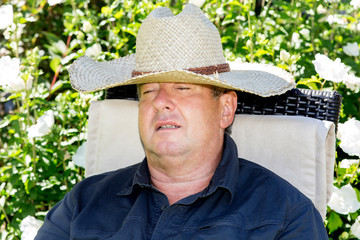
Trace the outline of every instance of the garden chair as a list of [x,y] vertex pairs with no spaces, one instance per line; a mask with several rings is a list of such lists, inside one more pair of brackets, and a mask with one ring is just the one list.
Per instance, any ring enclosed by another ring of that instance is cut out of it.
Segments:
[[[238,93],[238,106],[231,136],[237,144],[239,157],[253,161],[271,170],[292,184],[313,201],[324,220],[328,203],[332,190],[335,155],[335,132],[339,117],[342,97],[337,91],[322,91],[302,89],[294,89],[281,95],[265,98],[241,92]],[[137,122],[138,110],[136,98],[136,89],[131,86],[108,89],[105,100],[92,102],[89,111],[88,136],[86,155],[86,162],[85,175],[88,176],[125,167],[141,161],[145,155],[140,141]],[[127,99],[118,99],[119,94]]]

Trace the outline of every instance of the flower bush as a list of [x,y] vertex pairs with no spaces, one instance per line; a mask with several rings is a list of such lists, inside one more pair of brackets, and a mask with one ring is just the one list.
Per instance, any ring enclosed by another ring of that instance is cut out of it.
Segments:
[[20,225],[20,229],[22,233],[21,238],[23,240],[33,240],[35,237],[39,228],[41,227],[42,223],[42,221],[35,218],[31,216],[27,216],[26,218],[22,220]]
[[359,48],[358,43],[354,42],[355,43],[347,43],[343,48],[344,53],[349,56],[353,56],[355,57],[359,56]]
[[[181,11],[184,2],[179,0],[145,1],[97,0],[3,0],[0,10],[0,78],[0,229],[1,239],[17,239],[31,237],[48,210],[57,202],[79,181],[84,177],[84,153],[86,137],[87,113],[90,101],[103,98],[104,93],[81,94],[71,90],[67,69],[75,59],[85,54],[99,60],[110,60],[135,52],[136,34],[142,21],[150,11],[159,6],[169,6],[175,14]],[[359,178],[360,140],[360,60],[359,56],[360,30],[360,0],[342,0],[264,1],[264,7],[258,1],[242,0],[189,0],[201,8],[220,31],[225,55],[228,60],[243,62],[261,62],[276,65],[294,74],[298,88],[304,88],[339,91],[344,98],[338,132],[337,153],[334,177],[334,194],[329,204],[327,217],[325,223],[330,239],[360,239],[360,182]]]
[[342,63],[340,58],[337,58],[333,61],[326,56],[322,54],[317,53],[315,56],[315,60],[313,61],[312,61],[315,67],[316,72],[320,75],[318,76],[322,78],[325,80],[331,81],[335,83],[339,83],[344,80],[347,73],[349,69],[344,63]]
[[360,202],[358,201],[356,193],[354,189],[349,184],[344,186],[339,189],[335,186],[331,197],[331,198],[328,204],[329,207],[338,213],[345,215],[356,212],[360,207]]

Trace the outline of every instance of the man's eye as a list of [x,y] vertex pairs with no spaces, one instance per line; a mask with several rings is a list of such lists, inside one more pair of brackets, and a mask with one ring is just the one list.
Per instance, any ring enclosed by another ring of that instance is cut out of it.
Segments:
[[145,92],[144,90],[142,94],[144,95],[155,91],[156,90],[145,90]]
[[190,87],[177,87],[178,90],[190,90]]

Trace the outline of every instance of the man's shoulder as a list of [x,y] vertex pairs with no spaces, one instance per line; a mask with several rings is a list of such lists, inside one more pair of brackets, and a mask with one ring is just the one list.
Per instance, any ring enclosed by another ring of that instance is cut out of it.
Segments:
[[250,161],[239,159],[239,178],[237,191],[234,200],[234,205],[240,207],[236,211],[243,215],[253,227],[269,224],[278,224],[281,228],[284,235],[289,234],[293,226],[300,225],[309,225],[299,236],[305,236],[308,234],[312,234],[317,232],[323,234],[321,239],[327,239],[320,214],[316,209],[311,200],[302,193],[296,188],[288,182],[268,169]]
[[98,194],[104,192],[114,192],[119,191],[124,188],[131,186],[133,182],[134,176],[139,167],[140,163],[133,165],[120,169],[99,174],[87,177],[83,180],[77,184],[75,186],[72,190],[73,194],[77,194],[80,192],[83,194],[92,194],[90,195]]
[[240,158],[238,159],[239,161],[240,172],[244,177],[244,173],[246,177],[251,177],[251,178],[256,176],[257,178],[264,179],[266,178],[269,181],[276,181],[280,183],[278,184],[283,184],[288,185],[291,187],[292,185],[290,184],[285,180],[267,168],[254,162],[244,159]]
[[246,189],[252,189],[252,191],[260,193],[263,197],[269,201],[276,201],[280,202],[283,201],[283,204],[288,203],[297,203],[301,205],[305,205],[312,204],[311,200],[308,198],[295,187],[287,181],[276,174],[270,170],[256,163],[243,159],[239,159],[240,177],[241,181],[239,183],[241,188]]

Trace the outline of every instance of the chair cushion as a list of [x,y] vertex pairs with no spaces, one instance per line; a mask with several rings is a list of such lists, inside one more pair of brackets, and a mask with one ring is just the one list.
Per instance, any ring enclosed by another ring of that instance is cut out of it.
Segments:
[[[239,157],[255,162],[271,170],[292,184],[313,201],[323,218],[325,219],[327,202],[331,194],[335,156],[335,128],[334,123],[301,116],[263,115],[236,115],[233,126],[231,135],[237,145]],[[113,99],[108,100],[92,102],[89,111],[88,136],[87,145],[85,175],[88,176],[125,167],[142,161],[145,155],[143,150],[138,131],[138,101]]]

